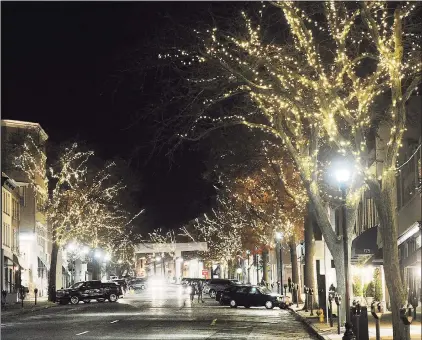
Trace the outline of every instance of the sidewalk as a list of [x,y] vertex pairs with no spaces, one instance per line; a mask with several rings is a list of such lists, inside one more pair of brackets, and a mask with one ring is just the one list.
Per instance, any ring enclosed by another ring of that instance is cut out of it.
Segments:
[[[345,329],[341,326],[341,335],[337,334],[337,319],[334,319],[334,323],[332,329],[327,322],[320,323],[317,315],[316,314],[316,310],[314,310],[314,316],[310,316],[310,312],[302,312],[303,304],[299,304],[299,308],[294,305],[290,307],[290,310],[303,322],[308,325],[311,330],[317,335],[319,339],[330,340],[337,340],[342,339]],[[387,312],[382,316],[380,326],[380,336],[382,340],[386,340],[393,339],[393,335],[391,317],[391,313]],[[410,331],[411,339],[421,339],[421,317],[420,308],[418,308],[417,321],[414,320],[411,325]],[[368,322],[369,340],[376,340],[375,320],[373,316],[368,312]]]
[[21,302],[12,304],[8,304],[1,308],[1,318],[18,315],[32,312],[56,306],[56,304],[49,301],[45,298],[37,298],[37,303],[35,306],[35,301],[33,297],[32,299],[24,300],[23,308]]

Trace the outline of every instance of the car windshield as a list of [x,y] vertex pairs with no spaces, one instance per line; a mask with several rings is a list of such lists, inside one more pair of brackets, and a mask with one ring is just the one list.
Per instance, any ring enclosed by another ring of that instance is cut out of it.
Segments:
[[259,287],[258,290],[263,294],[270,294],[272,293],[268,288],[264,287]]
[[85,283],[83,282],[78,282],[76,283],[75,283],[71,286],[69,287],[75,289],[82,287],[81,286]]

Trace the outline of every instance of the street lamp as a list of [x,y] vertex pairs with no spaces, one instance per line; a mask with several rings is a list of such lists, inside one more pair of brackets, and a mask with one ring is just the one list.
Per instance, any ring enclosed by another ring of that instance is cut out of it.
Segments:
[[[276,232],[275,236],[278,243],[279,249],[279,264],[280,280],[280,284],[276,286],[278,286],[278,291],[280,286],[283,287],[283,264],[282,253],[282,249],[281,242],[283,238],[283,234],[280,232]],[[282,292],[282,288],[281,289],[281,294]]]
[[353,335],[349,332],[352,332],[351,328],[352,328],[350,321],[350,293],[349,284],[350,280],[349,273],[349,250],[348,245],[349,241],[348,237],[346,213],[346,189],[352,175],[350,169],[345,162],[336,164],[335,177],[339,185],[341,191],[343,204],[342,207],[342,223],[343,237],[344,259],[345,281],[345,298],[346,320],[346,332],[348,336]]
[[248,284],[250,284],[250,250],[247,250],[246,252],[247,256],[248,270]]

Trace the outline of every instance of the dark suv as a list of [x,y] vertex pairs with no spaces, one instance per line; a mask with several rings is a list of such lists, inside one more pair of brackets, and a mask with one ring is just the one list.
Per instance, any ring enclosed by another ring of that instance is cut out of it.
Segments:
[[81,300],[85,303],[89,303],[90,301],[95,299],[99,302],[103,302],[107,299],[111,302],[116,302],[118,298],[123,296],[122,290],[117,284],[112,282],[104,283],[100,281],[81,281],[83,282],[78,282],[66,289],[61,289],[56,292],[56,302],[63,304],[68,304],[69,302],[72,304],[78,304]]
[[222,291],[227,288],[235,285],[240,284],[240,282],[236,280],[228,279],[212,279],[205,285],[204,289],[204,293],[209,295],[211,298],[215,298],[217,293],[217,292]]

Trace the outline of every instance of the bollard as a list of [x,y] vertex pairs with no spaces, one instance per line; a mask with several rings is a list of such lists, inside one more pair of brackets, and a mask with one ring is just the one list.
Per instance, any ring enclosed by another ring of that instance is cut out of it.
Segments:
[[305,312],[308,312],[308,296],[309,288],[305,286],[304,285],[305,299]]
[[287,296],[287,284],[284,284],[284,295]]
[[333,327],[333,319],[332,306],[332,302],[334,298],[334,292],[331,292],[330,290],[328,298],[329,306],[329,315],[330,327]]
[[373,301],[371,305],[371,313],[374,318],[375,318],[376,324],[376,340],[380,340],[380,320],[384,312],[383,306],[382,306],[381,302]]
[[300,285],[296,284],[296,297],[297,309],[299,306],[299,295],[298,297],[299,293],[299,286]]
[[37,299],[38,289],[36,288],[34,289],[35,301],[35,305],[37,305]]
[[310,300],[310,304],[311,308],[310,306],[311,309],[310,316],[313,316],[314,315],[313,310],[313,296],[314,292],[313,288],[310,288],[309,292]]
[[277,281],[277,291],[279,294],[283,294],[282,293],[280,290],[280,281]]
[[352,329],[353,325],[349,322],[346,322],[345,325],[346,330],[345,331],[344,335],[342,339],[345,340],[355,340],[356,338],[354,334],[353,333]]
[[341,296],[339,296],[336,292],[334,298],[334,299],[337,306],[338,324],[337,326],[338,330],[338,334],[340,334],[341,316],[340,310],[341,300]]
[[288,283],[289,293],[293,292],[292,291],[292,281],[290,277],[288,277]]

